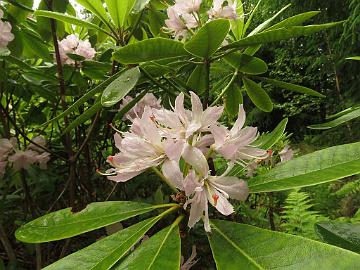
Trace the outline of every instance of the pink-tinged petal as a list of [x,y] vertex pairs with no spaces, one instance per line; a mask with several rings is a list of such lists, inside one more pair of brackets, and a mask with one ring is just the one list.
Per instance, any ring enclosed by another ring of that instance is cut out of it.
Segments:
[[294,153],[294,152],[289,145],[286,145],[283,150],[280,151],[279,154],[281,161],[282,162],[288,161],[292,159],[293,159]]
[[238,146],[234,144],[226,144],[216,149],[218,153],[220,153],[224,158],[229,160],[233,160],[236,156],[235,156],[238,150]]
[[210,127],[210,132],[213,134],[214,138],[216,147],[217,146],[222,146],[224,143],[227,136],[229,132],[226,127],[222,126],[221,126],[214,125]]
[[244,125],[246,117],[246,115],[245,111],[243,107],[243,105],[242,103],[239,107],[239,110],[238,117],[232,129],[231,130],[231,134],[234,135],[238,133],[241,130]]
[[191,204],[190,213],[188,222],[188,226],[191,228],[202,218],[203,214],[207,207],[207,200],[205,192],[201,189],[195,193],[194,197],[187,202],[184,206],[184,207],[189,204]]
[[118,173],[117,175],[113,176],[108,176],[107,178],[110,180],[117,182],[125,182],[142,173],[144,171],[134,171],[136,172],[120,173],[122,174]]
[[202,118],[202,127],[205,128],[206,128],[212,125],[215,125],[218,120],[221,116],[223,112],[224,108],[223,106],[218,106],[220,107],[208,107],[204,112]]
[[249,193],[249,189],[246,181],[241,180],[236,177],[227,177],[223,176],[221,177],[211,177],[209,178],[212,186],[221,192],[223,192],[227,194],[230,198],[235,199],[241,201],[245,201],[247,198]]
[[197,181],[195,171],[193,170],[192,169],[186,177],[185,177],[183,186],[186,196],[188,196],[192,195],[195,191],[196,188],[201,186],[201,184]]
[[146,106],[143,115],[140,128],[141,128],[143,136],[150,141],[153,145],[160,146],[161,144],[161,137],[157,128],[155,124],[151,119],[152,119],[153,115],[152,111],[150,107]]
[[191,97],[192,109],[192,117],[193,121],[201,123],[201,120],[203,112],[203,107],[200,99],[194,92],[190,92]]
[[182,156],[186,162],[192,166],[195,170],[198,173],[202,176],[207,176],[209,171],[209,169],[207,161],[203,153],[199,149],[188,144],[186,144],[184,148],[184,150]]
[[171,160],[167,160],[163,163],[162,168],[162,172],[166,179],[173,185],[177,188],[181,190],[183,190],[183,183],[184,185],[183,179],[183,175],[180,169],[179,164],[177,161]]
[[169,139],[164,142],[164,150],[166,155],[169,159],[179,161],[183,151],[185,143],[184,140],[180,140],[176,141]]
[[115,133],[114,136],[115,145],[120,151],[121,147],[122,138],[121,135],[119,133]]
[[208,203],[205,199],[204,205],[205,211],[204,209],[205,213],[203,220],[204,224],[204,228],[206,232],[211,232],[211,229],[209,219],[208,207]]
[[191,136],[201,128],[201,122],[199,121],[195,121],[193,120],[188,126],[186,130],[185,137],[187,139]]
[[224,196],[224,194],[216,190],[215,191],[213,196],[217,196],[216,203],[213,204],[214,207],[222,214],[226,216],[227,216],[233,213],[234,211],[234,210],[233,206],[229,203],[228,199]]
[[267,157],[268,156],[267,151],[257,148],[252,147],[248,146],[250,147],[244,147],[238,150],[236,154],[236,159],[245,160],[258,159],[262,159]]

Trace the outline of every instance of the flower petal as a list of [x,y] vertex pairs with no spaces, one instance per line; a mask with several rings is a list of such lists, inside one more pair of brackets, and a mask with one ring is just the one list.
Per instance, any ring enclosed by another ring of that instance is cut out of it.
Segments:
[[162,168],[162,172],[166,179],[177,188],[181,190],[185,189],[183,187],[184,182],[183,179],[183,175],[180,169],[179,164],[177,161],[171,160],[167,160],[163,163]]
[[229,177],[223,176],[221,177],[209,177],[209,181],[210,181],[212,186],[221,192],[228,194],[229,197],[240,201],[245,201],[248,196],[249,192],[249,188],[248,187],[247,182],[236,177]]
[[209,169],[207,161],[203,153],[199,149],[188,144],[186,144],[184,148],[184,150],[182,156],[186,162],[192,166],[195,170],[198,173],[202,176],[207,176],[209,171]]

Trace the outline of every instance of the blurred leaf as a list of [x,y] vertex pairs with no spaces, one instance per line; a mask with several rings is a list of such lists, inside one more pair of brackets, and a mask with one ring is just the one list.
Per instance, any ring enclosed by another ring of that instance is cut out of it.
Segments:
[[226,92],[225,101],[225,109],[228,114],[232,117],[236,117],[238,115],[239,109],[239,105],[242,104],[243,104],[243,98],[241,90],[240,90],[238,85],[235,83],[234,82]]
[[258,138],[253,144],[254,145],[258,146],[262,149],[267,150],[269,149],[279,141],[284,133],[288,122],[288,121],[287,117],[280,122],[272,132],[265,134]]
[[108,10],[114,22],[117,27],[117,29],[119,29],[124,27],[129,15],[135,5],[136,1],[137,0],[120,0],[122,1],[116,0],[105,0]]
[[103,80],[105,79],[107,74],[111,72],[112,65],[111,64],[111,63],[100,62],[88,60],[83,62],[82,63],[82,70],[85,75],[94,80]]
[[224,60],[227,62],[232,66],[242,72],[246,74],[250,74],[254,75],[266,73],[268,69],[267,65],[262,59],[248,55],[244,54],[237,53],[233,53],[224,57]]
[[90,231],[145,213],[149,212],[155,209],[171,207],[173,205],[151,205],[142,203],[125,201],[110,201],[106,202],[97,202],[89,204],[85,209],[80,212],[74,213],[68,208],[57,211],[38,218],[24,225],[17,230],[15,234],[16,238],[20,241],[28,243],[40,243],[64,239]]
[[360,224],[356,224],[335,222],[331,221],[332,222],[322,222],[315,224],[316,231],[322,240],[332,245],[338,246],[342,248],[350,250],[355,252],[360,253]]
[[21,23],[25,21],[28,15],[32,10],[31,9],[33,5],[33,0],[16,0],[16,3],[15,1],[11,1],[12,6],[11,4],[7,9],[7,12],[14,18],[16,19],[17,23]]
[[138,67],[136,67],[125,71],[115,80],[106,87],[103,93],[101,98],[101,102],[102,106],[106,107],[110,107],[116,104],[128,94],[136,85],[141,75],[141,73]]
[[218,270],[236,270],[240,269],[253,270],[278,269],[305,270],[321,270],[340,269],[344,270],[357,269],[359,265],[360,255],[337,247],[318,242],[305,238],[284,233],[267,230],[244,224],[240,224],[233,222],[218,220],[211,220],[212,233],[208,235],[215,262]]
[[348,60],[355,60],[360,61],[360,56],[353,56],[355,57],[351,57],[345,58]]
[[341,145],[328,148],[305,155],[283,163],[281,163],[267,173],[252,178],[249,184],[250,192],[254,193],[263,192],[269,192],[285,190],[301,187],[311,186],[337,180],[342,178],[360,173],[360,142],[357,143]]
[[244,86],[249,97],[254,104],[261,110],[266,112],[270,112],[273,110],[273,106],[272,102],[270,98],[263,88],[261,88],[258,84],[251,80],[243,76],[243,80]]
[[304,22],[321,13],[320,11],[311,11],[299,14],[298,14],[289,18],[285,19],[278,23],[268,28],[268,30],[272,30],[281,28],[286,27],[292,26],[296,26],[300,25]]
[[195,69],[193,71],[189,77],[187,83],[187,84],[195,93],[199,94],[204,92],[206,88],[206,84],[207,76],[205,65],[196,65]]
[[181,42],[169,39],[161,38],[153,38],[149,39],[125,46],[115,51],[113,55],[114,59],[119,62],[125,64],[134,64],[143,62],[150,61],[158,60],[167,58],[178,57],[187,55],[187,53],[183,47],[183,45]]
[[243,4],[241,0],[238,0],[237,3],[236,14],[237,12],[237,19],[235,20],[231,20],[231,29],[236,39],[237,40],[241,39],[243,31],[244,25],[244,11]]
[[150,3],[150,0],[136,0],[136,2],[133,9],[133,12],[137,13],[143,10],[146,6],[147,5]]
[[357,108],[331,121],[325,123],[307,126],[311,129],[323,130],[330,129],[336,127],[340,125],[348,122],[352,120],[360,117],[360,108]]
[[190,53],[201,58],[208,58],[215,53],[218,48],[220,47],[228,33],[230,28],[229,20],[223,19],[219,19],[208,22],[195,33],[195,34],[189,41],[185,43],[184,48]]

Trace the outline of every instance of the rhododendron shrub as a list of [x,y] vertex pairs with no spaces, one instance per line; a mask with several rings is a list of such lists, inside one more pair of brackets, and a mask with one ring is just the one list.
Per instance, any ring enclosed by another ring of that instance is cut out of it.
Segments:
[[[3,227],[7,214],[0,217],[0,237],[9,258],[27,252],[32,269],[213,269],[332,269],[358,269],[360,257],[347,246],[337,247],[321,242],[280,232],[279,217],[283,210],[273,202],[277,192],[325,183],[360,173],[360,143],[335,146],[301,156],[294,151],[286,130],[288,119],[277,118],[274,129],[260,131],[249,123],[249,112],[270,113],[274,107],[267,84],[320,99],[325,95],[312,89],[270,78],[269,65],[256,54],[266,44],[306,36],[340,26],[342,22],[322,24],[307,24],[319,11],[311,11],[287,18],[284,12],[289,6],[270,14],[260,25],[254,25],[253,16],[261,6],[243,5],[242,1],[194,0],[159,1],[107,0],[76,0],[82,10],[75,10],[71,1],[42,1],[35,11],[24,2],[8,1],[0,4],[0,48],[9,48],[1,57],[0,95],[2,138],[0,142],[0,192],[4,186],[12,190],[8,200],[24,198],[24,214],[9,231],[16,231],[16,254],[11,247],[12,237],[3,237]],[[260,213],[261,223],[247,213],[252,210]],[[36,245],[23,247],[19,241]],[[86,237],[70,239],[84,233]],[[70,240],[45,244],[64,239]]]

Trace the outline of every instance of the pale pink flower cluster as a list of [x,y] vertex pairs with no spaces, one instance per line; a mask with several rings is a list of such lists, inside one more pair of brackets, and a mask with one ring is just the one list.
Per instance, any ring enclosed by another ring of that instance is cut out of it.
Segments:
[[174,5],[169,7],[167,10],[168,19],[164,21],[167,27],[174,35],[178,39],[186,37],[189,29],[193,29],[199,26],[199,17],[198,13],[202,0],[176,0]]
[[2,10],[0,8],[0,48],[3,49],[7,47],[9,42],[10,42],[14,39],[14,35],[11,33],[12,27],[10,23],[8,22],[4,22],[1,20],[4,14]]
[[78,36],[73,34],[71,34],[62,40],[58,42],[61,61],[64,64],[74,65],[75,61],[73,59],[69,58],[68,54],[74,54],[79,55],[83,57],[88,60],[89,60],[93,59],[96,53],[95,49],[91,47],[90,41],[86,40],[80,40]]
[[[176,0],[174,5],[169,7],[167,10],[168,19],[164,21],[168,30],[173,33],[176,39],[186,38],[190,30],[197,28],[200,24],[200,18],[199,11],[202,1],[203,0]],[[212,6],[207,13],[210,20],[221,18],[236,20],[237,18],[237,1],[227,0],[229,1],[221,0],[214,0]]]
[[[2,138],[0,141],[0,178],[4,175],[7,164],[10,163],[15,171],[22,169],[27,169],[33,164],[38,163],[41,169],[47,169],[47,163],[50,159],[50,154],[44,151],[39,147],[31,143],[25,151],[19,150],[17,147],[17,140],[14,138],[8,139]],[[33,138],[34,142],[39,145],[44,147],[47,144],[44,138],[40,136]]]
[[[195,93],[191,92],[192,111],[184,108],[184,94],[180,94],[176,99],[174,108],[170,110],[163,108],[153,108],[145,106],[142,115],[132,119],[132,124],[129,132],[116,133],[114,137],[116,146],[120,152],[113,156],[108,157],[108,161],[113,167],[106,174],[110,180],[121,182],[127,181],[150,168],[161,166],[162,175],[171,186],[184,193],[187,199],[184,208],[191,205],[188,226],[192,227],[203,217],[206,232],[210,230],[208,208],[208,202],[212,205],[221,213],[228,216],[235,211],[228,199],[245,200],[248,195],[248,188],[246,182],[235,177],[226,176],[236,162],[243,165],[253,160],[266,157],[266,152],[251,145],[258,136],[257,129],[253,127],[244,127],[245,117],[245,112],[241,104],[238,119],[230,130],[218,122],[223,112],[223,106],[208,107],[204,110],[201,101]],[[209,158],[215,158],[220,156],[228,161],[228,168],[222,175],[218,176],[211,175],[208,163]],[[182,170],[180,165],[181,159],[186,163]]]
[[[123,120],[127,119],[131,121],[136,118],[141,118],[143,113],[146,106],[151,107],[149,108],[160,109],[161,107],[161,99],[157,99],[152,93],[148,93],[138,102],[137,102],[135,106],[131,109],[124,115]],[[122,102],[120,106],[120,110],[122,109],[134,99],[130,96],[126,96],[122,101]]]

